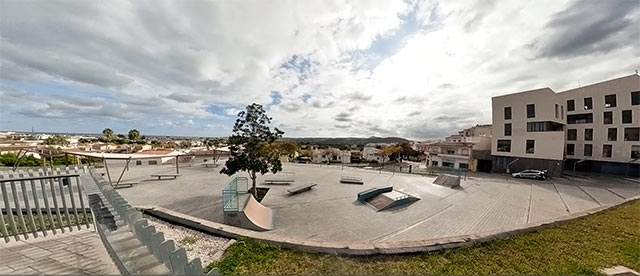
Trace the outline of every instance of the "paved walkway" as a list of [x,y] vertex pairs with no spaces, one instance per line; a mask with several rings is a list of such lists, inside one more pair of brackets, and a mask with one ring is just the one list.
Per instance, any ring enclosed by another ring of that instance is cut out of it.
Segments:
[[46,237],[32,238],[25,240],[8,242],[0,241],[0,274],[45,274],[49,275],[56,274],[101,275],[116,275],[120,273],[112,262],[97,233],[89,229],[65,233],[51,234]]

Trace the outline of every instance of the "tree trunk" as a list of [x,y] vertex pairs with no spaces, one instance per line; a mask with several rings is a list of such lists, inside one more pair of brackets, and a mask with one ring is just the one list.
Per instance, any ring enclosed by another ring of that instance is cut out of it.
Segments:
[[252,193],[255,199],[257,200],[257,195],[256,180],[256,176],[255,172],[250,172],[250,177],[252,180],[252,188],[253,192]]

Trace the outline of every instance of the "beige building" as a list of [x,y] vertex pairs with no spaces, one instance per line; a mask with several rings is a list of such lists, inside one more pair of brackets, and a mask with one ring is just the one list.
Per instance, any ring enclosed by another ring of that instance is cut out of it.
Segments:
[[457,169],[468,169],[472,171],[478,171],[491,172],[491,156],[490,152],[491,148],[492,125],[476,125],[476,126],[459,131],[458,134],[447,137],[444,142],[438,142],[426,143],[423,145],[426,156],[426,165],[430,167],[441,167]]
[[493,157],[493,171],[500,172],[528,169],[548,169],[550,175],[560,175],[565,168],[569,169],[579,160],[579,169],[596,172],[620,174],[638,174],[638,161],[640,149],[639,131],[640,127],[640,75],[632,75],[557,93],[549,88],[538,89],[500,96],[492,98],[493,133],[491,153]]

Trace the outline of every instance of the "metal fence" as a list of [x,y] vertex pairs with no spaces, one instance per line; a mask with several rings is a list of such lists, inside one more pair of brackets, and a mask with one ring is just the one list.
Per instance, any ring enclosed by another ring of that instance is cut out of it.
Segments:
[[242,193],[248,193],[248,177],[235,177],[228,185],[223,188],[222,193],[223,207],[223,211],[239,211],[238,195]]
[[[176,248],[174,240],[165,240],[164,234],[156,230],[155,227],[149,224],[148,220],[143,218],[142,213],[133,207],[100,176],[96,173],[94,169],[89,169],[90,173],[96,184],[104,197],[115,211],[124,221],[128,226],[130,230],[147,250],[166,266],[173,275],[204,275],[203,269],[200,258],[189,261],[184,248]],[[104,237],[106,230],[98,227],[100,234]],[[208,275],[217,275],[217,270],[212,270]],[[107,246],[109,246],[108,241],[103,239]]]
[[58,168],[51,171],[41,169],[24,171],[1,171],[0,176],[0,234],[5,242],[9,242],[12,236],[17,242],[22,235],[26,240],[31,236],[38,238],[40,232],[44,236],[48,236],[48,229],[54,234],[58,232],[73,231],[74,227],[81,230],[83,225],[87,229],[91,227],[92,216],[85,206],[86,197],[79,176],[78,166],[72,169],[68,167],[62,169]]

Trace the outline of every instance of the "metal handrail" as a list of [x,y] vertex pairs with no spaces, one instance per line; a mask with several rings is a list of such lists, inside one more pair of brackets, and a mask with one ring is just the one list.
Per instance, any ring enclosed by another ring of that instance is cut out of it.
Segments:
[[47,236],[50,229],[54,235],[59,230],[64,233],[67,229],[72,232],[74,227],[81,231],[83,225],[88,229],[91,225],[89,221],[91,216],[85,207],[85,199],[84,190],[79,178],[78,167],[74,168],[75,173],[70,173],[70,168],[66,167],[64,175],[59,168],[50,175],[44,175],[45,172],[40,170],[36,171],[32,170],[0,173],[0,207],[4,207],[0,213],[0,236],[7,242],[11,241],[11,235],[18,242],[21,236],[28,240],[32,235],[36,239],[41,231],[42,236]]

